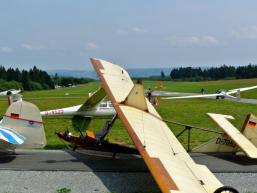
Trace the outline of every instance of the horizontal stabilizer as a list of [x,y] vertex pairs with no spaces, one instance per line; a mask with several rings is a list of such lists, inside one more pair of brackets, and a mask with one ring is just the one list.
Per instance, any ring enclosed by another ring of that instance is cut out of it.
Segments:
[[5,141],[14,145],[19,145],[23,143],[26,139],[26,138],[16,132],[11,129],[4,127],[0,127],[0,139],[4,140]]
[[228,115],[216,114],[212,113],[208,113],[208,114],[223,130],[240,148],[248,157],[257,159],[257,148],[237,129],[226,119],[234,119],[232,116]]

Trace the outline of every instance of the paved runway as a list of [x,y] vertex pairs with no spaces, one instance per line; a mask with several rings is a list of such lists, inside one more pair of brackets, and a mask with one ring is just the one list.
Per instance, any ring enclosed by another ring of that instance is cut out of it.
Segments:
[[[112,158],[113,154],[108,152],[98,152],[90,150],[77,150],[80,152],[75,152],[68,150],[16,150],[16,154],[0,154],[0,170],[16,170],[39,171],[74,171],[97,172],[148,172],[148,170],[140,155],[134,154],[117,154],[115,158]],[[219,173],[257,173],[257,160],[252,160],[245,157],[225,154],[211,154],[191,153],[191,157],[195,160],[196,163],[207,165],[212,172]]]
[[[13,193],[26,193],[30,192],[47,193],[55,193],[55,190],[66,187],[77,193],[86,193],[99,192],[103,193],[112,192],[118,193],[120,192],[124,193],[145,192],[160,192],[141,157],[136,154],[117,154],[114,159],[112,153],[101,152],[97,152],[89,150],[80,150],[80,153],[71,151],[55,150],[16,150],[16,154],[0,154],[0,177],[1,191]],[[240,156],[221,154],[208,155],[199,153],[192,153],[191,156],[197,163],[207,165],[209,168],[224,184],[234,186],[242,192],[257,190],[256,178],[257,176],[257,160],[253,160]]]

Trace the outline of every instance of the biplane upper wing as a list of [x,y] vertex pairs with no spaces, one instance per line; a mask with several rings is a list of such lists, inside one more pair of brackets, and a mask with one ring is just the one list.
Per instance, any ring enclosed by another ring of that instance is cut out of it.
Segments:
[[257,158],[257,149],[254,145],[254,144],[249,141],[246,136],[245,136],[228,121],[227,119],[234,119],[232,116],[219,114],[209,113],[208,114],[223,130],[240,148],[243,152],[245,152],[248,157],[253,158]]
[[151,172],[163,193],[212,193],[222,185],[208,169],[206,166],[196,164],[182,146],[154,108],[145,97],[143,87],[140,83],[134,85],[127,72],[122,68],[116,65],[103,60],[91,59],[93,65],[102,82],[102,86],[112,102],[119,117],[124,124],[128,132]]

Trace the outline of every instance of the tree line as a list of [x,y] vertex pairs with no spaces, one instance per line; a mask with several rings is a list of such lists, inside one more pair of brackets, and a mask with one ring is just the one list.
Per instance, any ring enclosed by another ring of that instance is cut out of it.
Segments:
[[223,65],[219,67],[213,67],[204,69],[197,67],[199,68],[185,67],[175,68],[171,70],[170,77],[171,79],[176,80],[198,81],[205,80],[209,80],[230,79],[240,79],[245,78],[243,79],[252,78],[257,78],[257,65],[254,65],[250,64],[246,66],[237,66],[239,67],[230,66],[223,64],[225,65]]
[[20,89],[29,91],[32,90],[37,90],[54,89],[55,85],[64,86],[68,86],[85,83],[86,83],[93,80],[91,79],[84,78],[64,77],[60,77],[56,74],[55,76],[51,76],[45,71],[38,69],[35,65],[32,69],[26,70],[22,70],[11,68],[6,69],[4,66],[0,66],[0,91],[2,91],[12,89]]
[[83,84],[94,81],[93,79],[87,78],[80,78],[70,77],[72,76],[66,77],[58,76],[57,72],[52,78],[54,82],[54,84],[62,87],[66,87],[80,84]]
[[32,69],[28,70],[22,70],[20,71],[17,67],[16,69],[12,68],[5,69],[5,67],[4,66],[0,66],[0,89],[3,90],[13,89],[32,90],[37,90],[50,89],[54,88],[54,83],[52,79],[49,74],[45,71],[38,69],[35,65]]

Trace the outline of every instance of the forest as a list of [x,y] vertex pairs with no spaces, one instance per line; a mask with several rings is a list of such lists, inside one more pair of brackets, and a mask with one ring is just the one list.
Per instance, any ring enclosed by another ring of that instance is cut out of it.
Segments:
[[33,90],[39,90],[54,89],[56,85],[61,86],[69,86],[73,85],[86,83],[92,81],[92,79],[83,78],[65,77],[60,77],[56,74],[55,76],[51,76],[45,71],[38,69],[35,65],[32,69],[26,70],[22,70],[11,68],[6,69],[4,66],[0,66],[0,91],[2,91],[12,89],[20,89],[28,91]]
[[198,81],[205,80],[210,80],[231,79],[240,79],[257,78],[257,65],[254,65],[250,64],[246,66],[239,66],[237,67],[226,65],[225,64],[219,67],[212,67],[203,69],[199,67],[198,68],[186,67],[175,68],[171,70],[170,77],[173,80]]

